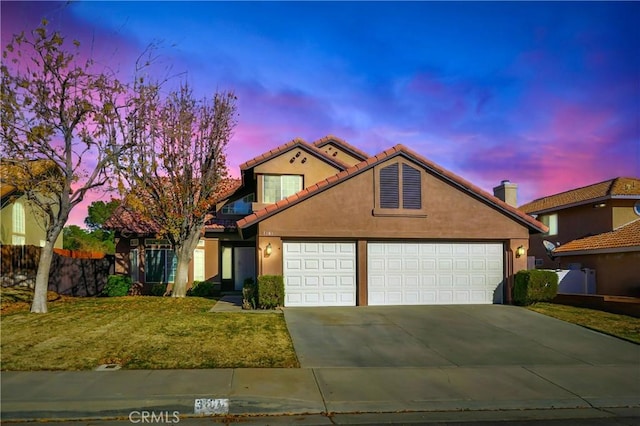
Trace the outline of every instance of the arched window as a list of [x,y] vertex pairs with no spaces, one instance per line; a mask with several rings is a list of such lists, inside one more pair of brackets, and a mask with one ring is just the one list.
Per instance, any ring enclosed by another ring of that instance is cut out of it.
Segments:
[[12,238],[12,245],[23,245],[26,243],[25,238],[26,227],[25,222],[25,210],[24,205],[20,202],[16,202],[13,204],[12,217],[12,222],[13,227]]

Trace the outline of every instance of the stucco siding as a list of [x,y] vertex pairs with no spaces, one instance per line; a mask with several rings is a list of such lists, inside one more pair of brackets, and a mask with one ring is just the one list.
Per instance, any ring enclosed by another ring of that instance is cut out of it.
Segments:
[[513,238],[528,238],[528,229],[496,209],[476,199],[434,176],[427,173],[423,181],[425,188],[423,194],[427,217],[408,217],[396,216],[392,217],[374,216],[372,212],[374,208],[374,170],[368,170],[285,210],[260,222],[258,231],[260,236],[356,238],[374,239],[379,238],[388,238],[478,240],[505,240]]

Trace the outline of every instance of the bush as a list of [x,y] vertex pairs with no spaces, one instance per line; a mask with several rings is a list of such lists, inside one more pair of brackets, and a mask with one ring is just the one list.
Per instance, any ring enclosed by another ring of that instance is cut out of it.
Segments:
[[242,308],[247,310],[256,309],[257,307],[257,289],[253,278],[246,278],[243,283],[243,291],[242,289],[243,299]]
[[104,296],[113,297],[125,296],[129,293],[132,283],[131,277],[127,275],[110,275],[107,280],[107,283],[104,288],[101,294]]
[[282,275],[264,275],[258,277],[258,283],[257,287],[258,293],[258,304],[263,309],[273,309],[279,306],[284,306],[284,280]]
[[150,293],[152,296],[164,296],[166,292],[167,288],[167,284],[161,283],[155,283],[157,284],[153,284],[151,288]]
[[533,303],[552,300],[556,296],[558,289],[558,276],[554,271],[542,270],[523,270],[515,274],[514,298],[514,302],[519,305],[529,305]]
[[193,286],[187,291],[187,296],[200,297],[204,297],[206,298],[215,296],[215,289],[216,291],[215,283],[208,281],[194,281]]

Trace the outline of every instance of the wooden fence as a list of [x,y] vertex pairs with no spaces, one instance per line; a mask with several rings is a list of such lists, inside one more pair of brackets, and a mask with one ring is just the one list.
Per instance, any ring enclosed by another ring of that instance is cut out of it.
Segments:
[[[100,294],[106,284],[108,276],[114,273],[114,256],[100,253],[92,253],[55,249],[50,273],[48,290],[64,295],[75,296],[95,296]],[[41,247],[29,246],[23,246],[1,245],[1,267],[0,274],[3,286],[10,286],[19,285],[33,287],[37,270]]]

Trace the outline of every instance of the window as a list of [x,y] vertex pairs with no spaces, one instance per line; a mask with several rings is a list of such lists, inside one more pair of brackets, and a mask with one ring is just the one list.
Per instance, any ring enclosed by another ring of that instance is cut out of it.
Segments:
[[169,283],[174,282],[177,265],[177,259],[173,250],[169,249],[155,249],[147,248],[145,251],[145,281],[148,282]]
[[139,280],[139,269],[138,260],[139,252],[137,248],[135,249],[131,249],[129,254],[130,266],[130,276],[133,282],[138,282]]
[[403,161],[399,161],[377,169],[378,184],[376,187],[376,207],[374,210],[374,215],[395,215],[426,216],[422,198],[423,187],[422,180],[422,171]]
[[222,214],[233,215],[244,215],[252,213],[252,206],[251,204],[254,200],[254,194],[250,194],[242,198],[234,201],[223,206],[221,210]]
[[263,203],[274,203],[294,194],[302,190],[302,176],[298,175],[263,175]]
[[13,232],[19,234],[24,234],[26,226],[25,225],[25,212],[23,204],[19,202],[15,202],[13,206]]
[[12,210],[12,219],[13,225],[12,244],[15,245],[25,245],[26,241],[25,232],[26,227],[25,222],[25,212],[24,205],[19,202],[14,202]]
[[558,219],[557,214],[553,214],[549,215],[542,215],[539,219],[541,222],[549,228],[549,230],[545,235],[551,236],[559,234],[558,233]]

